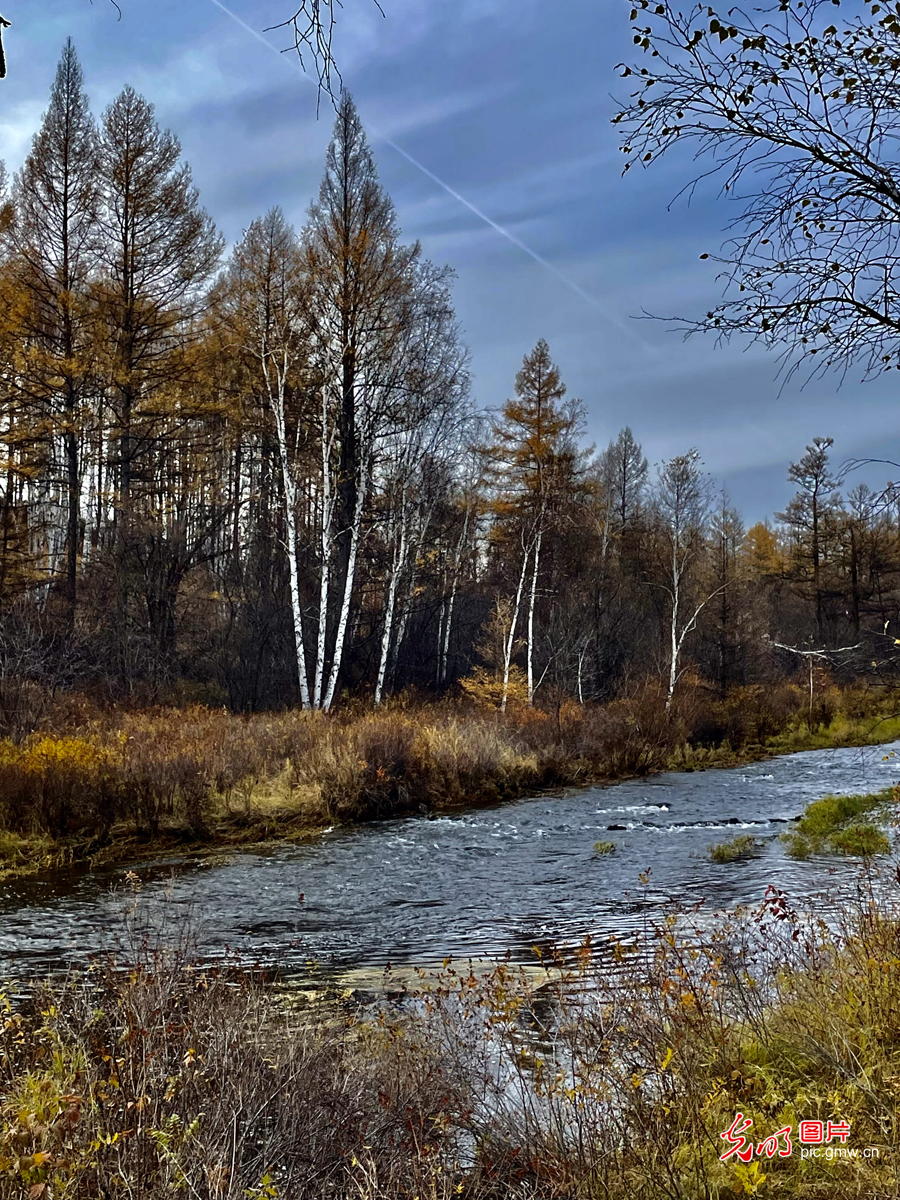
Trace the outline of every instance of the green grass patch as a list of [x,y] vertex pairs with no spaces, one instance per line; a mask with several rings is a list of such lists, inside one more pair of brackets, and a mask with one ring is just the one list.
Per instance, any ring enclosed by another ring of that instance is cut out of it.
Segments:
[[717,863],[729,863],[741,859],[746,858],[759,851],[761,844],[755,836],[749,835],[739,835],[730,840],[710,846],[708,850],[708,856],[711,861]]
[[827,796],[809,805],[794,831],[781,836],[789,855],[796,858],[806,858],[813,854],[824,853],[856,855],[864,857],[887,852],[891,846],[887,837],[872,820],[861,822],[860,817],[870,816],[883,822],[887,819],[891,802],[895,799],[895,789],[887,789],[881,792],[846,796]]
[[601,840],[594,843],[593,849],[595,855],[602,856],[614,852],[616,849],[616,843],[612,841],[605,841]]

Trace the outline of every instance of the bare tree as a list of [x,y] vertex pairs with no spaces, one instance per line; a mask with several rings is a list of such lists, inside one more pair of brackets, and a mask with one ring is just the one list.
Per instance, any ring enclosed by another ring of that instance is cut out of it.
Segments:
[[[341,77],[333,51],[333,40],[336,23],[336,8],[340,6],[341,0],[303,0],[291,16],[269,29],[287,29],[294,42],[289,48],[297,53],[305,70],[307,58],[311,61],[317,76],[319,93],[325,92],[338,107]],[[378,0],[372,0],[383,16],[385,15]]]
[[304,291],[300,242],[278,207],[252,223],[236,247],[220,290],[220,306],[236,343],[252,364],[253,386],[259,389],[274,424],[276,449],[281,470],[285,526],[285,552],[287,557],[297,673],[303,707],[310,707],[311,700],[306,659],[298,557],[298,508],[297,451],[304,448],[304,429],[310,425],[306,414],[292,420],[288,410],[289,393],[299,371],[305,367],[307,355],[304,337]]
[[629,102],[614,118],[624,129],[625,169],[652,163],[675,146],[693,145],[701,170],[683,189],[691,194],[700,180],[713,179],[742,206],[730,225],[734,235],[718,258],[726,285],[725,300],[700,318],[685,320],[685,330],[713,330],[724,338],[743,333],[781,351],[789,372],[806,362],[812,373],[859,363],[870,377],[900,362],[900,183],[894,150],[900,129],[900,108],[897,103],[900,18],[893,7],[872,6],[869,22],[855,5],[847,14],[835,11],[836,0],[788,0],[758,9],[717,9],[704,2],[685,9],[673,0],[637,0],[630,16],[635,23],[634,42],[644,55],[640,65],[621,65],[621,75],[636,82]]
[[386,540],[392,549],[387,581],[381,649],[375,689],[375,704],[381,702],[389,662],[395,662],[404,638],[414,598],[423,548],[437,502],[444,493],[444,485],[464,452],[471,414],[467,401],[469,385],[467,352],[459,343],[459,331],[450,296],[451,273],[428,262],[417,264],[407,320],[408,329],[399,383],[406,397],[397,410],[395,428],[387,446],[389,517]]
[[666,548],[666,581],[662,586],[669,600],[668,641],[668,676],[666,698],[666,710],[670,708],[680,674],[679,663],[685,639],[695,628],[700,614],[714,592],[696,603],[687,594],[690,571],[701,548],[710,505],[710,490],[701,468],[700,456],[695,448],[660,465],[654,495],[654,505]]

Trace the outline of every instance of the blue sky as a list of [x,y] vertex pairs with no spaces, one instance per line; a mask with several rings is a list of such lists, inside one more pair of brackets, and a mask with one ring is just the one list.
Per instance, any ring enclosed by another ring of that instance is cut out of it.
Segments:
[[[866,455],[900,461],[895,378],[865,384],[827,379],[780,389],[776,361],[758,348],[688,340],[659,323],[632,319],[644,310],[664,315],[704,311],[720,294],[713,265],[698,256],[718,249],[730,207],[711,192],[668,206],[691,169],[688,153],[623,177],[611,116],[623,87],[613,66],[632,55],[627,3],[609,0],[383,0],[384,19],[370,0],[345,0],[335,45],[343,74],[369,130],[379,168],[407,239],[420,238],[427,256],[457,270],[456,307],[472,354],[475,395],[483,406],[499,406],[509,393],[522,356],[544,336],[568,386],[587,406],[590,437],[601,446],[629,423],[653,463],[695,445],[750,522],[782,508],[790,494],[785,470],[815,435],[835,437],[835,461]],[[155,104],[160,121],[178,134],[205,204],[230,243],[258,215],[277,202],[298,227],[317,188],[332,124],[326,100],[317,119],[315,90],[290,56],[280,57],[209,0],[120,0],[122,20],[108,0],[3,0],[10,76],[0,83],[0,155],[12,170],[20,165],[44,109],[63,39],[73,36],[96,114],[129,82]],[[259,33],[291,13],[291,0],[225,0],[242,22]],[[552,271],[533,260],[398,153],[391,140],[551,265]],[[283,30],[263,35],[276,50],[289,42]],[[866,475],[872,483],[900,474],[886,466]]]

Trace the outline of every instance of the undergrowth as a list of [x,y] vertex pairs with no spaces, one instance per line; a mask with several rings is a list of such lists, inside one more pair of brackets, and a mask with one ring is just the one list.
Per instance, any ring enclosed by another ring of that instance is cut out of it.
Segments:
[[[547,963],[545,975],[503,963],[484,974],[451,963],[398,1004],[385,1002],[366,1017],[345,1007],[307,1009],[237,966],[207,967],[192,960],[186,942],[141,934],[125,958],[100,962],[83,978],[10,990],[0,1001],[0,1193],[3,1200],[125,1196],[151,1200],[178,1194],[202,1198],[419,1200],[627,1200],[720,1200],[736,1194],[828,1200],[897,1195],[896,1156],[900,1150],[896,1082],[900,1074],[900,911],[881,883],[868,889],[837,931],[796,911],[772,888],[759,908],[710,922],[683,910],[644,928],[636,943],[586,941],[570,961]],[[802,1133],[800,1122],[829,1122],[846,1132],[830,1144],[849,1153],[841,1160],[804,1153],[819,1143]]]
[[427,810],[446,805],[495,802],[542,789],[578,785],[671,769],[691,770],[728,765],[784,750],[885,739],[900,731],[889,694],[833,690],[821,698],[812,722],[803,690],[790,685],[741,688],[722,700],[700,685],[684,685],[668,713],[659,686],[652,681],[607,705],[562,702],[548,710],[513,702],[506,713],[470,702],[427,703],[403,696],[374,710],[351,704],[331,715],[296,711],[245,716],[200,706],[138,710],[98,709],[70,695],[44,712],[39,728],[14,727],[0,745],[0,875],[47,867],[57,857],[98,862],[138,854],[142,844],[227,843],[299,836],[331,824]]
[[760,849],[759,839],[752,835],[739,835],[730,840],[710,846],[708,850],[708,856],[711,861],[717,863],[728,863],[750,856]]

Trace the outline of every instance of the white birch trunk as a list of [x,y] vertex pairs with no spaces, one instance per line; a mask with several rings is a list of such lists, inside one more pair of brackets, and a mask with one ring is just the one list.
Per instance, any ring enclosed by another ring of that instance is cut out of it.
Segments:
[[524,557],[512,613],[510,620],[510,630],[504,648],[504,664],[503,687],[501,705],[501,711],[505,712],[507,707],[511,661],[515,640],[515,635],[530,555],[530,547],[525,549]]
[[263,362],[270,403],[275,421],[277,442],[282,471],[285,504],[286,544],[290,581],[290,590],[297,669],[301,695],[301,702],[304,708],[310,708],[310,697],[306,666],[296,544],[296,487],[289,461],[284,410],[284,386],[287,363],[283,372],[276,367],[276,382],[273,390],[267,365]]
[[529,603],[527,639],[527,680],[528,702],[530,706],[533,702],[534,686],[533,657],[534,637],[534,617],[542,538],[542,528],[539,526],[534,547],[534,556]]
[[470,511],[467,506],[465,514],[464,522],[457,548],[457,552],[453,570],[451,588],[447,603],[439,668],[439,683],[443,684],[446,680],[453,615],[461,570],[465,541],[467,537]]
[[343,650],[347,631],[355,572],[361,534],[362,520],[367,487],[368,471],[368,463],[366,459],[361,465],[351,536],[351,543],[340,613],[336,631],[334,648],[327,689],[322,705],[323,710],[328,712],[332,706],[342,663]]
[[320,546],[321,562],[320,573],[319,616],[313,696],[312,706],[318,710],[322,701],[327,641],[327,622],[330,579],[334,501],[330,467],[333,433],[328,434],[328,413],[327,396],[323,387],[322,392],[322,431],[321,436],[322,458],[322,490],[323,496]]
[[385,606],[384,626],[374,698],[374,702],[377,707],[381,702],[391,645],[398,588],[406,553],[407,527],[408,523],[406,513],[406,485],[401,490],[400,511],[400,527],[399,536],[395,535],[395,548],[391,566],[391,572]]
[[672,581],[671,598],[672,606],[670,626],[670,653],[669,676],[665,708],[668,713],[670,709],[677,680],[677,664],[680,645],[677,633],[680,592],[680,583],[681,573],[678,560],[677,540],[673,540],[672,567]]
[[[432,507],[420,523],[418,535],[411,557],[410,579],[405,602],[400,607],[400,617],[396,637],[390,659],[390,676],[392,680],[395,674],[400,651],[404,640],[414,599],[417,580],[417,566],[421,558],[421,553],[427,531],[431,521]],[[401,572],[404,565],[401,559]]]

